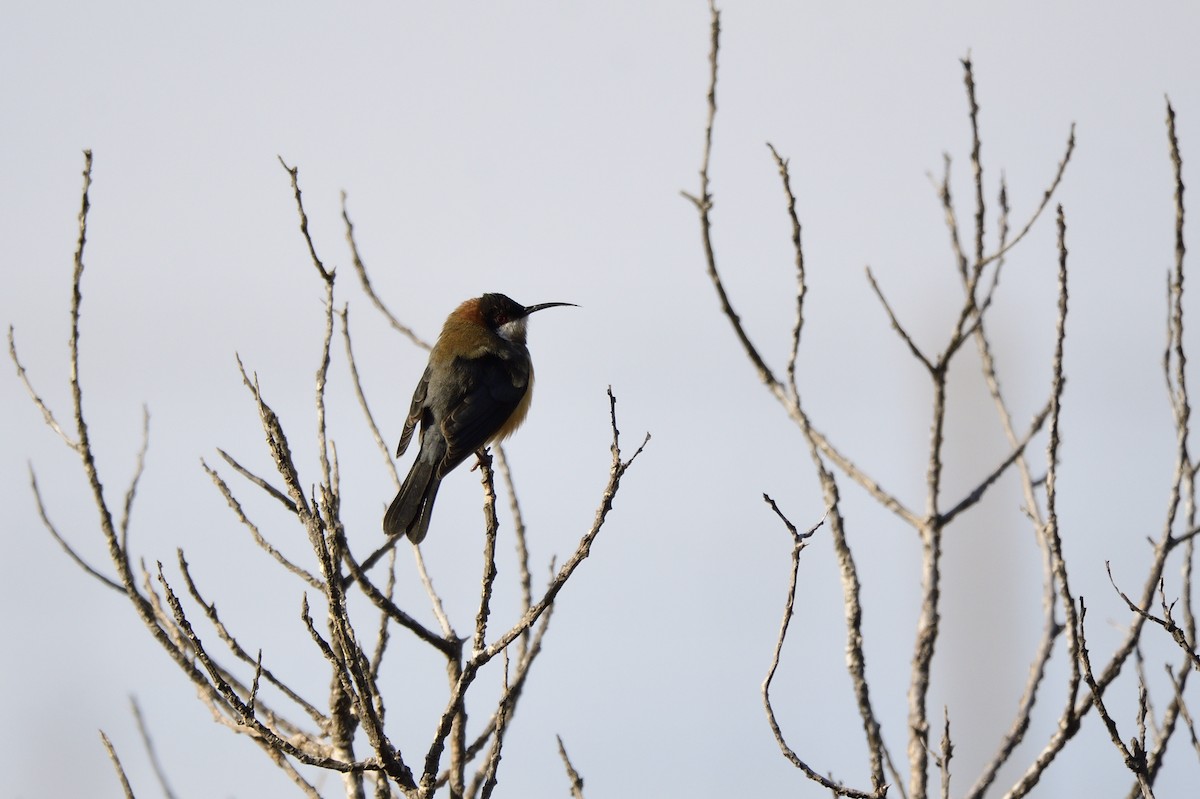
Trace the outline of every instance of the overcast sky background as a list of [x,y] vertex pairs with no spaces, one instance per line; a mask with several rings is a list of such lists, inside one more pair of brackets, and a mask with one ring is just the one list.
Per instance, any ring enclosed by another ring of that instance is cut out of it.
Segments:
[[[282,158],[298,168],[316,248],[338,272],[370,403],[394,441],[425,355],[389,330],[354,283],[339,210],[343,190],[374,285],[396,313],[430,340],[458,301],[497,290],[524,302],[578,302],[534,317],[530,338],[539,380],[529,422],[509,446],[537,567],[570,554],[597,507],[609,464],[606,386],[613,386],[627,455],[649,430],[654,440],[626,477],[607,527],[560,601],[504,753],[501,796],[568,796],[553,737],[561,733],[591,797],[823,795],[779,756],[759,700],[785,597],[790,539],[760,499],[766,490],[801,527],[820,519],[823,504],[801,436],[759,384],[720,313],[704,270],[695,210],[678,192],[697,190],[708,76],[709,16],[705,3],[291,4],[26,3],[8,7],[0,31],[2,323],[12,324],[29,375],[62,421],[69,421],[66,340],[83,148],[95,151],[82,326],[82,381],[101,477],[114,505],[133,470],[143,402],[151,409],[151,445],[130,535],[135,553],[177,579],[176,547],[245,645],[316,698],[329,679],[298,618],[302,589],[250,543],[199,466],[221,447],[264,475],[271,470],[254,406],[235,369],[237,352],[283,420],[307,482],[317,481],[312,380],[320,351],[322,287],[308,259]],[[1075,122],[1079,144],[1058,197],[1068,217],[1071,279],[1060,513],[1073,588],[1088,598],[1091,652],[1106,658],[1128,616],[1103,575],[1107,559],[1124,588],[1137,590],[1165,513],[1174,435],[1160,367],[1174,220],[1163,94],[1175,103],[1188,184],[1200,185],[1200,8],[1193,3],[726,3],[712,178],[715,244],[734,301],[757,345],[781,371],[789,345],[794,283],[787,217],[768,141],[791,160],[811,285],[799,381],[813,419],[849,456],[912,507],[923,508],[930,382],[890,329],[863,276],[867,264],[926,352],[941,350],[960,297],[940,208],[929,180],[949,152],[963,225],[971,218],[968,117],[959,59],[970,52],[978,85],[991,243],[1002,172],[1017,222],[1037,206]],[[0,672],[7,723],[0,726],[0,794],[17,797],[121,795],[96,730],[110,735],[140,797],[159,795],[127,704],[135,695],[180,796],[291,796],[291,784],[249,742],[216,725],[122,598],[83,574],[42,530],[28,483],[34,465],[52,518],[88,561],[110,572],[80,464],[42,421],[10,369],[0,381],[0,472],[6,547],[0,591],[7,633]],[[1040,629],[1040,562],[1012,479],[947,533],[943,617],[929,713],[947,704],[955,732],[954,794],[968,788],[1009,724]],[[845,670],[841,594],[827,533],[819,532],[803,556],[798,614],[778,682],[777,709],[792,746],[820,770],[865,788],[868,762]],[[862,573],[868,677],[893,757],[903,762],[909,664],[919,596],[919,541],[843,480],[849,536]],[[1056,298],[1053,214],[1010,257],[991,321],[1003,382],[1022,425],[1047,397]],[[358,413],[339,344],[328,390],[350,542],[362,552],[374,547],[393,485]],[[461,631],[468,629],[481,566],[478,479],[462,469],[445,483],[424,554]],[[952,372],[945,503],[968,491],[1006,450],[969,346]],[[393,740],[423,752],[443,697],[440,659],[397,636],[389,697]],[[1048,772],[1036,795],[1123,795],[1130,779],[1093,713],[1083,734]],[[1028,737],[1001,780],[1009,784],[1045,744],[1064,700],[1065,666],[1060,647]],[[249,486],[226,475],[272,542],[300,553],[303,533]],[[1161,785],[1165,797],[1195,785],[1196,758],[1178,738]],[[1162,662],[1180,658],[1153,629],[1145,651],[1163,708]],[[1134,733],[1134,692],[1127,679],[1111,699],[1126,739]],[[429,617],[409,557],[398,573],[405,606]],[[506,557],[495,627],[515,614],[514,570]]]

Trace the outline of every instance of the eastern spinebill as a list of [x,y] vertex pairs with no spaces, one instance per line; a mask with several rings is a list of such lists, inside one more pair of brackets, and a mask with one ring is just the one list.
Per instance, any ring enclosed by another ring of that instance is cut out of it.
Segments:
[[420,447],[415,461],[383,519],[383,529],[390,537],[406,534],[411,542],[418,545],[427,535],[434,503],[442,478],[473,453],[512,434],[525,419],[532,397],[534,370],[526,342],[528,315],[545,308],[574,305],[560,302],[523,306],[503,294],[490,293],[465,301],[449,315],[430,354],[428,364],[414,392],[397,450],[398,457],[406,451],[418,422],[420,426]]

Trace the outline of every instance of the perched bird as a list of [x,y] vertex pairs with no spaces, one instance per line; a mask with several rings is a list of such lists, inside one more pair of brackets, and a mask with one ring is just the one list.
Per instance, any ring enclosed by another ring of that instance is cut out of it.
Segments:
[[528,315],[549,307],[574,305],[560,302],[523,306],[503,294],[490,293],[465,301],[449,315],[430,354],[428,365],[415,390],[397,450],[397,457],[406,451],[418,421],[421,425],[419,453],[383,520],[383,530],[392,537],[404,534],[417,545],[426,537],[437,492],[443,477],[484,445],[507,438],[524,420],[532,398],[533,368],[526,341]]

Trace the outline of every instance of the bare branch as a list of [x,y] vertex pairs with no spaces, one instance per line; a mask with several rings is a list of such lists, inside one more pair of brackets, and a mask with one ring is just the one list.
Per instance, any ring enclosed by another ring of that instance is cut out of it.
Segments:
[[1018,244],[1027,235],[1049,203],[1060,183],[1073,152],[1075,145],[1075,126],[1072,122],[1064,156],[1058,164],[1056,173],[1049,186],[1046,190],[1040,203],[1023,228],[1007,244],[1002,246],[995,252],[983,258],[976,266],[976,270],[981,270],[989,264],[1002,258]]
[[[1035,536],[1042,553],[1043,581],[1043,627],[1041,636],[1029,669],[1029,674],[1013,721],[992,758],[985,767],[967,795],[971,799],[979,799],[995,779],[999,770],[1009,759],[1027,733],[1031,714],[1053,650],[1053,645],[1064,628],[1056,621],[1055,610],[1056,587],[1052,554],[1034,489],[1035,482],[1031,475],[1027,459],[1022,452],[1016,460],[1027,512],[1033,523]],[[999,259],[992,274],[992,282],[982,305],[980,321],[973,332],[978,346],[984,378],[994,402],[1007,439],[1011,447],[1016,447],[1017,439],[1010,412],[1001,392],[994,356],[982,323],[982,309],[990,304],[1005,260]],[[1000,216],[998,226],[1001,249],[1007,240],[1009,209],[1006,186],[1002,177],[999,195]]]
[[[81,568],[127,596],[147,628],[187,676],[216,721],[251,740],[277,764],[308,797],[320,794],[297,770],[303,766],[340,773],[348,796],[365,799],[371,782],[376,799],[391,797],[394,787],[406,795],[431,796],[448,733],[452,738],[446,779],[454,796],[464,797],[463,766],[480,752],[466,745],[466,692],[479,670],[498,654],[504,657],[504,687],[478,746],[493,742],[474,790],[488,796],[495,786],[502,742],[549,623],[557,594],[586,557],[613,504],[622,477],[648,443],[649,435],[627,460],[620,451],[614,395],[609,391],[613,463],[597,513],[571,558],[555,573],[540,598],[534,601],[516,491],[511,491],[522,565],[523,612],[519,621],[489,644],[490,597],[496,575],[494,559],[497,528],[494,485],[489,463],[483,471],[489,525],[488,567],[470,658],[464,659],[464,643],[455,635],[416,549],[417,566],[446,633],[442,637],[416,623],[394,604],[394,549],[385,589],[380,591],[348,553],[341,515],[340,466],[336,444],[328,437],[326,395],[332,358],[335,271],[323,265],[310,234],[296,169],[279,160],[290,175],[301,231],[314,265],[324,284],[324,332],[315,382],[316,434],[321,473],[316,485],[303,481],[281,420],[266,400],[257,379],[238,361],[242,379],[254,397],[270,454],[282,482],[277,488],[221,450],[222,459],[281,505],[302,525],[320,568],[311,572],[296,565],[268,543],[223,478],[203,460],[201,464],[240,521],[269,555],[325,597],[327,629],[318,630],[304,605],[303,621],[332,671],[328,714],[304,699],[264,663],[263,649],[242,645],[198,586],[180,549],[179,568],[191,597],[233,655],[229,670],[206,647],[159,562],[156,582],[143,561],[133,562],[128,547],[132,509],[146,465],[149,419],[144,409],[142,442],[118,523],[105,499],[84,415],[79,359],[80,315],[92,155],[87,153],[71,306],[70,387],[78,439],[70,440],[28,380],[10,328],[10,354],[23,381],[47,422],[80,456],[117,578],[108,578],[79,558],[49,521],[31,468],[31,482],[45,526]],[[384,701],[377,682],[392,623],[405,627],[446,655],[451,667],[449,729],[436,732],[419,783],[383,730]],[[378,633],[365,653],[351,619],[345,589],[354,581],[380,610]],[[368,407],[351,344],[348,307],[340,309],[346,355],[355,389],[378,444],[383,440]],[[302,730],[269,707],[275,692],[262,686],[277,688],[285,705],[294,705],[312,718],[317,730]],[[371,293],[342,198],[348,236],[366,290]],[[521,640],[510,681],[508,646]],[[365,738],[374,754],[366,759],[353,751]],[[135,705],[142,736],[153,760],[151,740]],[[156,761],[164,793],[172,793]],[[512,477],[504,465],[504,477],[512,490]]]
[[[1137,605],[1122,591],[1118,588],[1113,577],[1110,563],[1106,560],[1106,569],[1113,588],[1124,601],[1129,609],[1143,619],[1153,622],[1163,628],[1171,637],[1189,659],[1196,670],[1200,672],[1200,656],[1193,643],[1182,629],[1173,620],[1170,608],[1164,600],[1162,604],[1164,612],[1164,618],[1157,617]],[[1160,590],[1163,585],[1160,580]]]
[[770,508],[780,519],[786,526],[796,542],[809,538],[823,525],[828,517],[829,513],[828,509],[818,522],[804,533],[799,533],[798,529],[782,512],[778,507],[776,501],[764,492],[763,498]]
[[[222,671],[210,657],[186,616],[180,601],[168,584],[162,572],[162,566],[158,563],[158,581],[163,589],[177,626],[185,636],[197,660],[208,675],[210,682],[203,683],[214,688],[237,716],[236,720],[239,724],[270,742],[273,749],[294,758],[307,765],[340,772],[374,770],[387,766],[371,761],[346,762],[307,751],[286,738],[281,737],[258,718],[253,708],[246,704],[224,677]],[[393,779],[403,776],[389,771]]]
[[[498,708],[495,718],[495,733],[492,746],[482,774],[480,795],[481,799],[490,799],[497,783],[497,772],[501,758],[504,736],[508,728],[508,715],[511,708],[502,702]],[[508,688],[508,655],[506,650],[504,657],[504,678],[503,685],[506,692]],[[472,796],[476,791],[472,790],[467,793]]]
[[[425,767],[419,781],[421,795],[430,795],[436,783],[438,769],[446,744],[461,716],[464,698],[480,669],[493,658],[504,652],[509,645],[534,625],[552,606],[557,596],[576,569],[590,553],[591,547],[603,526],[619,489],[621,478],[641,453],[650,439],[649,433],[629,460],[622,460],[615,411],[616,399],[610,388],[608,392],[613,436],[611,448],[612,460],[609,477],[591,527],[581,539],[574,553],[558,571],[541,597],[511,628],[492,643],[481,650],[475,651],[459,670],[455,661],[450,662],[454,686],[425,759]],[[463,750],[456,734],[451,745]]]
[[439,636],[425,627],[413,617],[398,607],[389,596],[380,591],[377,586],[367,578],[362,568],[355,562],[347,550],[343,555],[350,575],[376,607],[393,621],[412,632],[419,638],[439,650],[448,657],[458,657],[461,647],[452,631],[444,636]]
[[281,156],[277,156],[279,162],[289,174],[300,221],[300,230],[308,248],[311,259],[321,278],[329,285],[333,282],[334,274],[331,270],[327,270],[317,253],[308,230],[308,219],[302,203],[302,194],[298,182],[298,167],[290,167]]
[[[531,637],[531,641],[523,651],[518,650],[517,665],[514,679],[506,684],[497,705],[497,710],[479,732],[474,741],[466,747],[466,756],[469,760],[478,754],[496,730],[503,709],[505,721],[510,718],[522,693],[533,663],[542,650],[542,643],[553,615],[554,607],[552,604],[542,616]],[[518,638],[518,643],[525,638]]]
[[792,332],[791,348],[787,364],[788,385],[794,398],[799,396],[796,380],[796,364],[804,321],[804,302],[807,291],[803,250],[801,240],[801,227],[796,210],[796,198],[792,190],[788,161],[780,156],[772,144],[767,144],[778,168],[786,197],[788,217],[791,224],[791,239],[795,257],[795,267],[797,284],[796,295],[796,319]]
[[[320,579],[301,567],[293,563],[267,541],[258,528],[246,515],[242,507],[222,477],[201,458],[201,466],[213,481],[238,520],[249,530],[256,544],[286,569],[296,575],[317,590],[323,590],[323,585]],[[271,487],[267,493],[282,499],[294,513],[296,505]],[[227,461],[233,463],[236,470],[240,467],[222,451],[217,450]],[[260,482],[261,486],[266,482]]]
[[48,517],[32,465],[29,468],[31,486],[38,514],[47,530],[64,551],[79,567],[106,586],[124,594],[125,590],[124,586],[102,573],[79,556],[60,533]]
[[[1064,381],[1063,370],[1063,346],[1068,303],[1066,229],[1065,217],[1060,204],[1057,216],[1059,260],[1059,294],[1051,396],[1052,405],[1047,453],[1046,500],[1046,521],[1042,529],[1066,620],[1067,643],[1071,666],[1066,702],[1054,734],[1023,775],[1005,796],[1023,797],[1037,782],[1045,770],[1079,728],[1079,720],[1092,704],[1092,697],[1087,697],[1079,707],[1075,705],[1081,681],[1079,625],[1076,612],[1075,599],[1070,590],[1057,515],[1057,466],[1060,443],[1059,424]],[[1107,670],[1096,683],[1101,691],[1119,672],[1121,664],[1136,640],[1136,634],[1132,629],[1126,639],[1127,649],[1117,651]]]
[[349,325],[349,309],[347,304],[341,312],[343,339],[352,383],[354,387],[356,397],[363,412],[375,442],[382,454],[386,467],[389,471],[397,488],[402,484],[391,455],[391,448],[384,439],[382,434],[369,407],[362,384],[352,346]]
[[476,616],[476,626],[472,652],[481,652],[485,643],[488,618],[490,614],[490,602],[497,573],[495,554],[498,525],[495,507],[496,501],[493,471],[491,465],[491,455],[485,450],[481,450],[477,455],[484,496],[485,537],[483,558],[484,568],[479,606]]
[[[237,361],[243,382],[254,397],[267,438],[268,447],[278,470],[285,480],[286,492],[268,489],[265,480],[258,482],[247,472],[242,472],[274,496],[288,500],[288,509],[302,520],[310,517],[312,513],[291,457],[290,449],[280,423],[274,412],[264,399],[256,375],[253,380],[248,375],[239,357]],[[218,450],[235,469],[242,471],[239,465],[222,452]]]
[[[927,702],[931,679],[932,662],[940,629],[940,596],[941,584],[942,528],[935,518],[918,529],[922,545],[922,575],[921,584],[922,598],[914,644],[908,699],[908,751],[910,768],[909,793],[914,797],[926,796],[928,780],[929,728]],[[931,445],[931,459],[936,460],[941,445],[939,439],[944,406],[940,400],[935,405],[934,441]],[[930,487],[930,502],[936,497],[936,480],[931,470]],[[941,395],[945,386],[938,386],[934,397]]]
[[571,793],[572,799],[584,799],[583,788],[584,781],[582,777],[573,766],[566,752],[561,736],[556,735],[556,739],[560,756],[563,762],[568,777],[571,783]]
[[[532,579],[529,567],[529,553],[527,545],[525,525],[512,473],[508,465],[503,446],[498,442],[494,447],[497,469],[506,487],[509,497],[509,508],[513,520],[515,544],[517,553],[522,612],[528,611],[532,604]],[[528,636],[523,636],[518,642],[522,654],[528,643]]]
[[[51,410],[34,388],[28,377],[26,370],[20,361],[16,348],[14,327],[10,324],[8,332],[9,355],[15,366],[18,378],[22,383],[34,404],[41,412],[45,423],[58,435],[68,447],[78,452],[80,448],[79,443],[71,438],[60,425]],[[85,186],[85,209],[86,207],[86,184]],[[89,157],[89,171],[90,169],[90,155]]]
[[[297,513],[297,506],[285,493],[276,488],[263,478],[249,471],[223,449],[217,447],[217,452],[228,464],[249,481],[280,502],[290,514]],[[247,383],[253,392],[257,390],[253,384]],[[246,375],[242,370],[243,378]]]
[[636,459],[640,456],[651,437],[648,433],[632,456],[622,461],[615,412],[616,399],[610,387],[608,391],[612,437],[612,461],[609,477],[602,494],[601,504],[597,509],[591,527],[584,535],[574,553],[563,565],[544,593],[541,599],[530,608],[516,625],[481,652],[476,654],[474,659],[484,662],[491,659],[537,621],[538,617],[547,610],[575,570],[590,553],[591,547],[605,522],[619,488],[621,479]]
[[[1182,162],[1176,130],[1174,110],[1168,99],[1166,104],[1167,112],[1166,118],[1170,158],[1173,168],[1175,212],[1175,264],[1169,280],[1170,314],[1168,318],[1168,347],[1164,355],[1164,365],[1168,374],[1168,389],[1176,416],[1177,428],[1186,428],[1191,414],[1185,377],[1186,358],[1183,345],[1183,312],[1182,299],[1184,287],[1184,258],[1186,250],[1184,235],[1184,186],[1182,178]],[[1175,368],[1174,380],[1168,371],[1173,357]]]
[[1189,739],[1199,759],[1200,757],[1200,738],[1197,734],[1193,720],[1182,695],[1182,684],[1189,671],[1185,671],[1176,677],[1169,664],[1164,664],[1164,668],[1169,677],[1175,694],[1175,698],[1189,734]]
[[1006,458],[965,497],[951,509],[941,514],[941,525],[946,526],[960,513],[976,504],[983,496],[987,489],[991,487],[1011,466],[1024,456],[1025,450],[1034,435],[1040,431],[1050,412],[1052,406],[1048,403],[1033,419],[1028,430]]
[[399,321],[391,312],[376,293],[370,281],[364,264],[360,256],[355,238],[353,225],[349,217],[346,202],[346,193],[342,191],[341,198],[343,219],[345,223],[347,240],[351,250],[352,261],[364,292],[376,307],[390,323],[392,327],[419,347],[427,351],[431,349],[431,345],[420,337],[410,328]]
[[948,711],[948,707],[944,706],[944,722],[943,733],[940,745],[940,754],[936,760],[941,773],[941,793],[942,799],[949,799],[950,793],[950,764],[953,754],[953,746],[950,734],[950,723]]
[[135,697],[130,696],[131,709],[134,716],[138,731],[154,772],[166,799],[175,799],[176,795],[171,787],[157,755],[153,742],[146,725],[138,703]]
[[[887,786],[872,792],[854,789],[832,780],[812,768],[787,742],[777,718],[770,698],[770,689],[781,660],[782,650],[790,624],[795,612],[795,597],[801,553],[807,545],[807,540],[825,521],[825,517],[804,534],[800,534],[795,526],[785,517],[771,498],[764,493],[764,500],[786,525],[793,539],[790,576],[782,619],[771,663],[761,688],[765,712],[775,740],[785,758],[804,773],[806,777],[832,791],[835,796],[846,796],[866,799],[885,795]],[[827,517],[831,511],[836,513],[835,507],[826,512]]]
[[[371,660],[371,669],[372,679],[378,680],[384,654],[390,639],[390,617],[386,611],[381,611],[377,639],[376,647]],[[388,558],[387,580],[383,591],[380,595],[388,602],[393,602],[396,579],[396,558],[394,549]],[[373,583],[368,583],[372,588],[378,590]],[[384,714],[380,711],[381,720]],[[348,547],[343,549],[348,552]]]
[[458,640],[458,636],[453,627],[446,612],[440,596],[434,586],[425,564],[419,545],[413,545],[411,549],[419,577],[430,601],[431,608],[442,629],[443,635],[446,639]]
[[[328,725],[328,717],[294,691],[268,669],[264,670],[261,663],[261,650],[257,657],[250,655],[229,631],[220,618],[215,603],[208,602],[201,594],[192,577],[189,566],[182,549],[177,549],[178,564],[189,593],[200,606],[222,641],[236,658],[256,668],[255,681],[263,677],[297,705],[322,729]],[[248,705],[259,710],[253,701],[248,701]]]
[[876,281],[869,265],[865,270],[869,284],[884,308],[892,327],[908,347],[913,355],[931,374],[935,372],[935,366],[924,354],[898,320]]
[[121,549],[127,551],[128,532],[132,507],[135,497],[138,484],[145,468],[145,460],[148,447],[149,433],[149,412],[147,407],[143,405],[142,442],[137,454],[135,470],[125,495],[122,516],[119,523],[119,527],[121,534]]
[[703,246],[708,274],[717,293],[722,312],[729,320],[737,337],[761,380],[782,398],[782,386],[774,375],[750,340],[737,314],[733,308],[718,271],[711,235],[711,210],[713,206],[713,198],[709,191],[709,165],[711,154],[713,129],[716,112],[716,91],[720,29],[720,12],[716,9],[714,0],[710,0],[711,27],[710,72],[710,81],[708,93],[708,114],[700,175],[700,192],[695,196],[682,191],[683,196],[693,203],[699,213]]
[[813,446],[855,482],[863,488],[884,507],[890,510],[912,527],[919,527],[922,518],[898,500],[896,496],[883,488],[871,477],[835,447],[821,431],[814,427],[797,402],[787,406],[788,413],[799,426],[807,438],[811,438]]
[[1066,224],[1062,206],[1058,205],[1057,220],[1059,259],[1059,291],[1053,371],[1052,401],[1048,445],[1046,487],[1047,535],[1054,559],[1056,576],[1061,593],[1072,663],[1072,675],[1069,694],[1073,698],[1078,688],[1078,657],[1081,644],[1076,631],[1080,629],[1075,617],[1075,603],[1069,587],[1065,559],[1063,555],[1057,512],[1057,490],[1058,456],[1060,445],[1060,421],[1062,398],[1065,382],[1063,364],[1065,329],[1068,306]]
[[1121,754],[1126,765],[1138,780],[1144,799],[1153,799],[1154,795],[1147,778],[1144,751],[1137,738],[1132,739],[1133,751],[1122,740],[1115,723],[1104,704],[1100,690],[1093,675],[1084,634],[1083,625],[1087,610],[1080,596],[1078,622],[1079,626],[1078,635],[1079,645],[1078,654],[1083,667],[1084,677],[1091,691],[1091,698],[1115,746]]
[[969,114],[972,133],[972,143],[971,160],[975,190],[975,250],[974,255],[976,279],[981,269],[984,256],[985,222],[986,209],[983,191],[982,166],[980,155],[981,143],[978,124],[979,108],[976,95],[972,62],[969,54],[961,61],[964,71],[964,78],[970,110]]
[[111,742],[105,733],[101,729],[100,734],[101,739],[109,757],[112,762],[120,780],[124,794],[127,799],[134,799],[134,795],[121,763]]
[[[964,283],[970,283],[970,274],[968,270],[968,260],[962,246],[957,218],[950,186],[950,179],[952,160],[949,154],[943,152],[943,171],[941,183],[934,183],[940,201],[942,205],[945,221],[950,237],[951,248],[957,268]],[[929,179],[934,182],[931,173]]]

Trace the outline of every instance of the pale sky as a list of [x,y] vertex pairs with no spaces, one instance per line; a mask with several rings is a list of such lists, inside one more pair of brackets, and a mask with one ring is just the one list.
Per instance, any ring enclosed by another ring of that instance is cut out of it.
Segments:
[[[329,678],[298,617],[303,590],[254,547],[200,467],[222,448],[265,474],[270,467],[255,409],[235,370],[238,353],[286,424],[306,479],[315,482],[313,375],[319,361],[322,289],[304,247],[283,159],[298,167],[315,246],[338,274],[372,408],[394,442],[425,355],[387,328],[354,282],[339,209],[344,189],[364,260],[390,308],[428,339],[461,299],[498,290],[524,303],[575,301],[530,322],[538,392],[527,424],[508,446],[540,579],[551,557],[570,554],[598,504],[609,462],[606,386],[614,388],[626,454],[653,433],[590,557],[561,595],[546,644],[507,740],[498,796],[569,796],[553,735],[561,734],[591,797],[825,796],[778,754],[759,700],[786,593],[790,539],[760,499],[765,490],[802,527],[825,510],[804,442],[740,353],[705,274],[695,211],[679,190],[697,191],[708,74],[709,14],[703,1],[654,3],[286,4],[27,3],[7,9],[0,31],[0,235],[4,256],[0,311],[41,394],[66,422],[69,289],[84,148],[95,155],[82,325],[82,382],[102,479],[115,506],[133,469],[143,403],[151,410],[151,446],[130,533],[135,552],[177,578],[176,547],[244,642],[316,696]],[[1187,185],[1200,185],[1200,8],[1191,3],[725,3],[713,170],[715,245],[734,303],[759,348],[782,371],[789,346],[794,280],[784,199],[766,141],[790,159],[811,283],[799,384],[814,421],[861,466],[916,508],[924,508],[929,380],[892,332],[863,275],[866,264],[926,351],[939,351],[958,311],[959,285],[930,178],[950,154],[962,224],[971,219],[968,116],[959,59],[971,53],[979,96],[990,237],[1001,173],[1019,222],[1038,204],[1075,122],[1078,145],[1059,195],[1069,224],[1070,284],[1060,515],[1073,588],[1088,598],[1090,648],[1102,660],[1129,616],[1103,573],[1106,559],[1126,591],[1139,590],[1150,546],[1163,525],[1175,439],[1160,366],[1174,221],[1163,95],[1176,107]],[[216,725],[122,598],[80,572],[40,526],[28,481],[33,464],[52,517],[84,558],[111,573],[78,461],[43,423],[11,369],[1,381],[0,482],[8,536],[0,598],[4,608],[2,796],[121,796],[96,730],[109,733],[139,796],[159,795],[127,703],[135,695],[180,796],[281,796],[294,788],[249,742]],[[951,793],[966,791],[1010,722],[1040,628],[1040,565],[1014,480],[948,531],[943,616],[929,715],[948,705],[957,746]],[[868,785],[865,746],[845,671],[840,584],[827,533],[817,533],[801,564],[798,613],[777,683],[777,710],[792,745],[817,768],[858,787]],[[903,761],[907,687],[920,580],[917,536],[843,479],[844,513],[863,581],[868,676],[889,747]],[[991,322],[1002,378],[1022,424],[1046,397],[1053,338],[1056,253],[1050,212],[1008,261]],[[339,344],[328,390],[352,546],[373,549],[393,486],[357,412]],[[463,468],[445,482],[424,553],[460,630],[468,630],[480,571],[479,482]],[[968,490],[1006,451],[970,348],[952,374],[946,500]],[[422,752],[442,701],[441,662],[407,641],[396,644],[392,739]],[[1131,780],[1094,714],[1034,795],[1124,795]],[[1007,786],[1045,744],[1063,701],[1066,666],[1060,647],[1026,741],[1000,779]],[[272,541],[299,553],[302,531],[233,475],[226,475]],[[1200,769],[1184,738],[1175,739],[1159,796],[1181,795]],[[1180,659],[1161,631],[1146,632],[1146,656],[1159,711],[1168,702],[1161,664]],[[1125,737],[1134,734],[1134,684],[1125,679],[1111,697]],[[407,552],[398,575],[408,607],[429,615]]]

